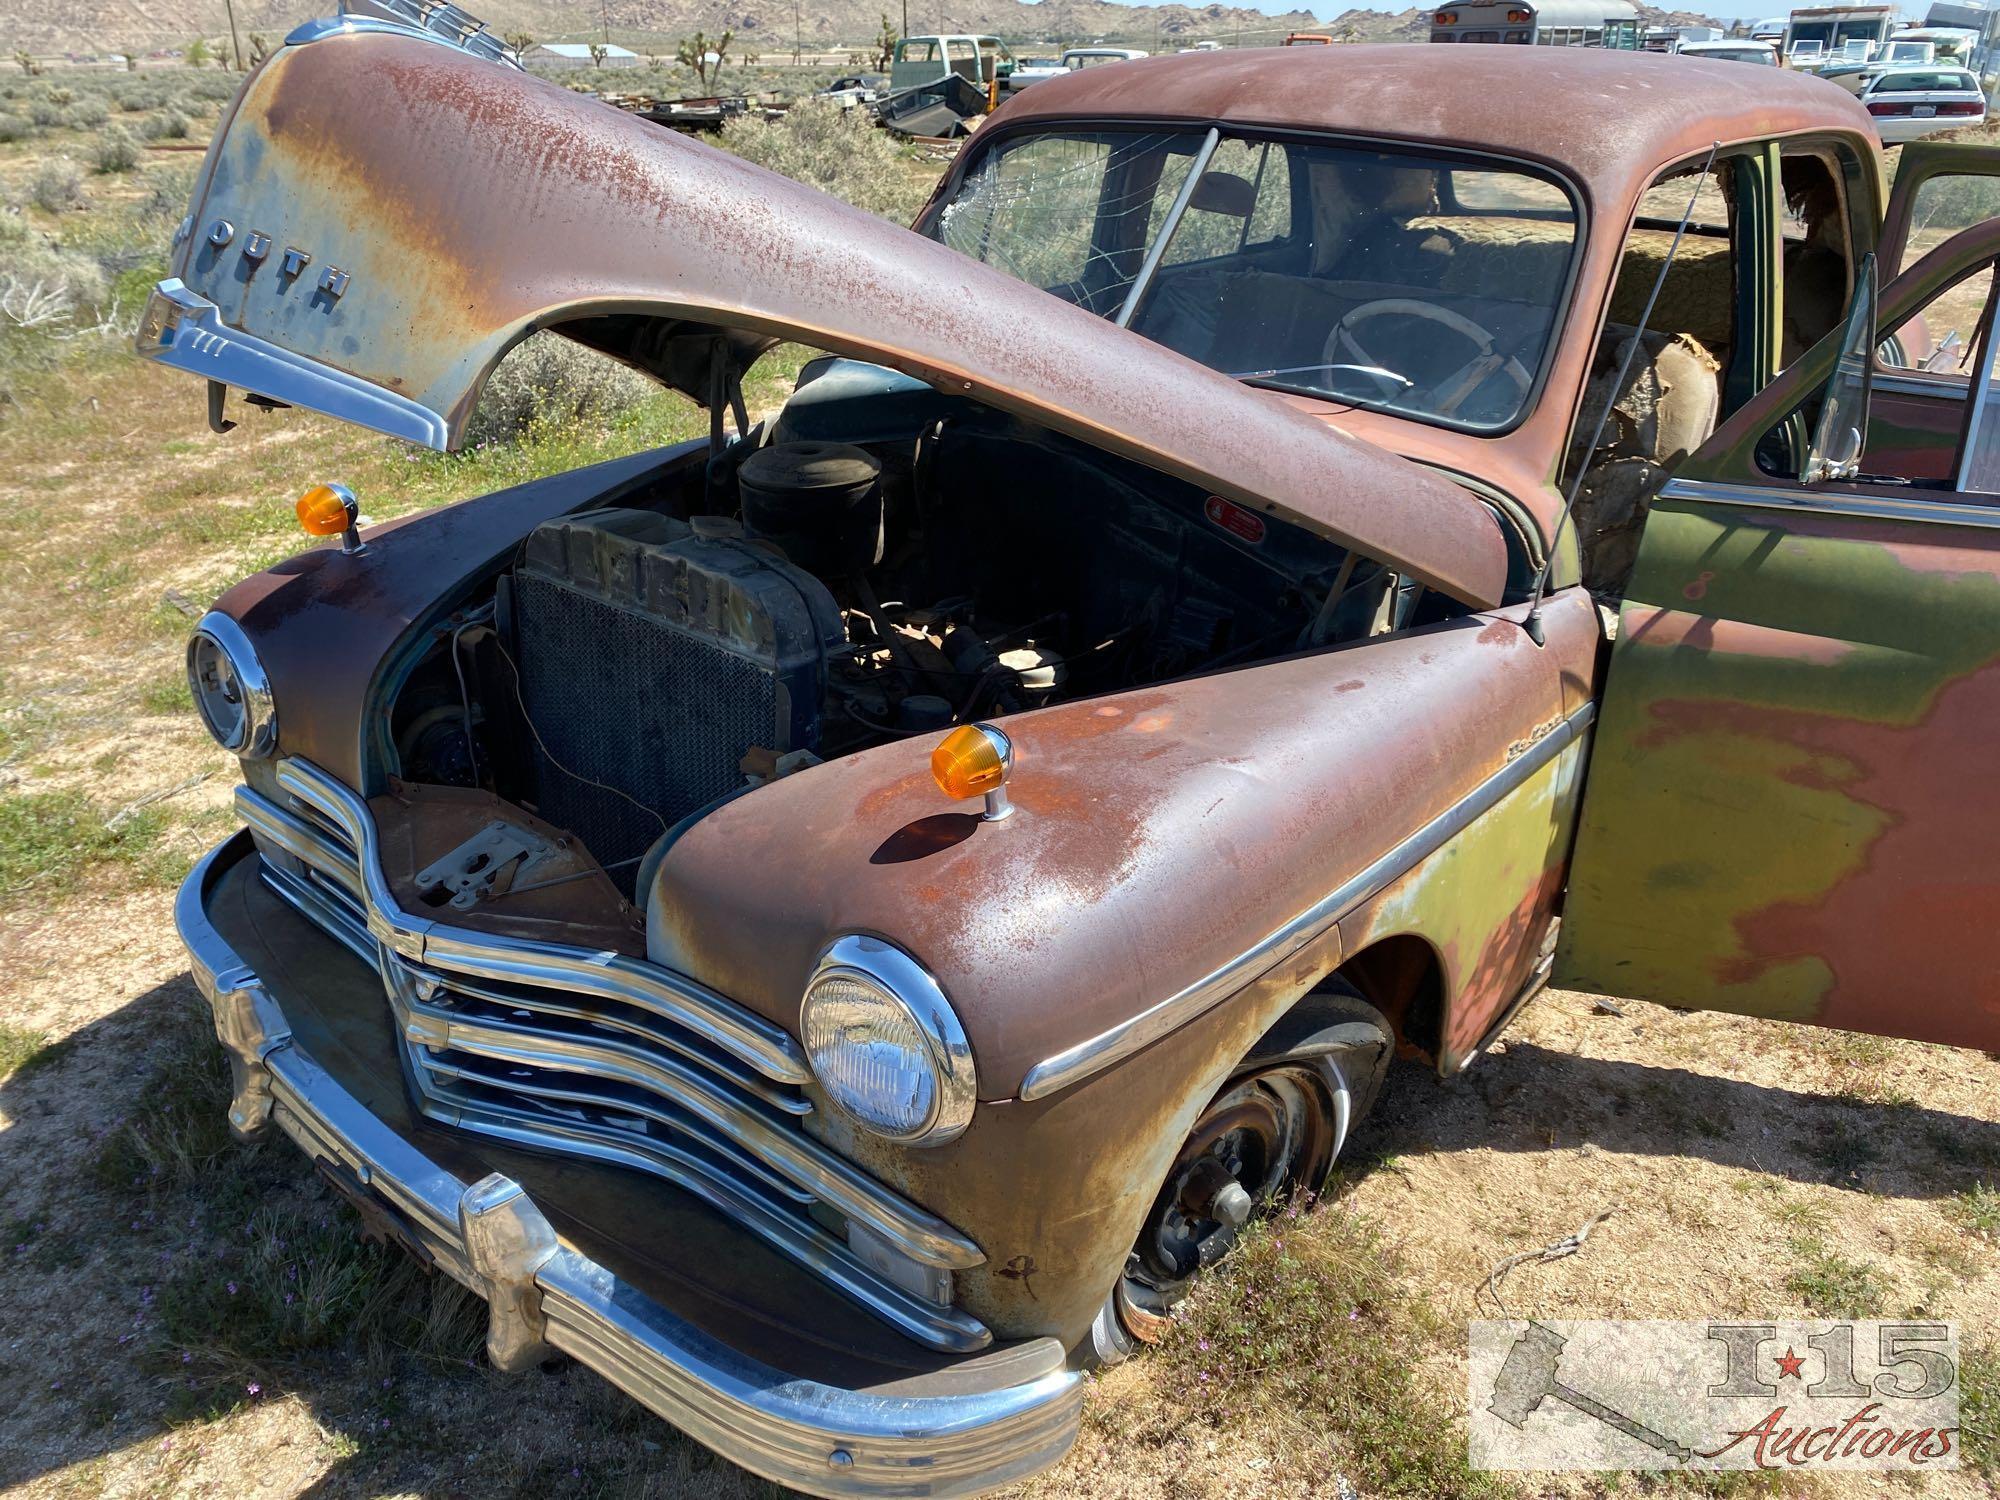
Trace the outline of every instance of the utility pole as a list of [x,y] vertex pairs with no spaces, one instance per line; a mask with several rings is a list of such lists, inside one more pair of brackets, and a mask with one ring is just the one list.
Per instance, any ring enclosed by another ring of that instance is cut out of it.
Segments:
[[901,11],[901,31],[899,39],[908,35],[909,24],[908,9],[908,0],[902,0]]
[[233,7],[233,0],[223,0],[229,23],[235,69],[240,73],[244,71],[244,64],[236,20]]

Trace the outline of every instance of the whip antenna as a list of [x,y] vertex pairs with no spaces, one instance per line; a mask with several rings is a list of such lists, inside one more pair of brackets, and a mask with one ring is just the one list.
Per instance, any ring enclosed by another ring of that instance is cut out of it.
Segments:
[[1583,460],[1578,467],[1533,585],[1529,611],[1523,622],[1524,630],[1538,646],[1545,642],[1541,611],[1549,575],[1560,539],[1571,520],[1591,455],[1595,453],[1616,399],[1623,390],[1648,328],[1654,307],[1696,208],[1698,196],[1719,151],[1719,141],[1713,143],[1696,177],[1690,196],[1666,255],[1656,275],[1636,329],[1630,341],[1587,444],[1582,450]]

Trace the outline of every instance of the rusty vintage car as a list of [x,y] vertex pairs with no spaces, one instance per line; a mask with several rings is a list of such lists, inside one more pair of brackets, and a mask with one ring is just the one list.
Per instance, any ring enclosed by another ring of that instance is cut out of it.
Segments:
[[[757,1474],[821,1494],[965,1494],[1049,1465],[1075,1434],[1084,1368],[1146,1341],[1260,1205],[1321,1185],[1397,1053],[1455,1072],[1552,976],[1571,987],[1983,1048],[2000,1046],[1998,801],[1979,793],[2000,715],[2000,577],[1990,268],[2000,241],[1980,198],[2000,151],[1908,147],[1892,197],[1866,113],[1822,81],[1576,50],[1380,47],[1214,51],[1082,72],[1025,91],[981,128],[911,232],[525,74],[455,12],[384,5],[298,30],[246,83],[211,147],[140,349],[208,381],[212,423],[251,402],[305,406],[437,449],[459,440],[488,372],[524,336],[551,328],[707,405],[711,435],[363,530],[335,482],[298,501],[318,546],[231,589],[192,637],[188,667],[208,728],[241,762],[241,830],[187,880],[177,917],[234,1071],[233,1128],[293,1137],[385,1232],[489,1299],[492,1362],[516,1370],[561,1350]],[[780,412],[752,421],[743,373],[780,339],[820,349]]]

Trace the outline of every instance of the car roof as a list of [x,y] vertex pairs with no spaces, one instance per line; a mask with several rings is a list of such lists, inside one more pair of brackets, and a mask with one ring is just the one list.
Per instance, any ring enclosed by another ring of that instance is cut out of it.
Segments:
[[1421,44],[1298,48],[1260,47],[1140,59],[1118,68],[1082,70],[1018,95],[988,123],[995,127],[1066,118],[1180,120],[1247,127],[1288,128],[1460,145],[1547,163],[1564,170],[1598,201],[1617,201],[1651,180],[1662,164],[1701,154],[1710,145],[1836,128],[1870,139],[1869,115],[1847,91],[1822,80],[1777,69],[1746,88],[1740,64],[1691,58],[1664,65],[1659,57],[1599,49]]

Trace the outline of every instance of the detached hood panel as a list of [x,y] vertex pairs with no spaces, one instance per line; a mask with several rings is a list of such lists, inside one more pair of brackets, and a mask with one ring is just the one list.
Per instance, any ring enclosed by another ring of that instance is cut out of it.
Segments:
[[416,36],[339,30],[280,50],[248,83],[211,150],[175,269],[140,333],[144,352],[197,373],[440,447],[456,445],[487,373],[515,341],[552,324],[705,401],[718,364],[738,371],[777,338],[876,362],[1303,524],[1477,608],[1500,601],[1507,566],[1502,532],[1482,503],[1447,481],[951,250],[730,155],[558,87]]

